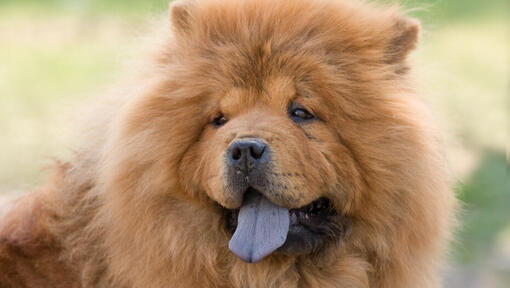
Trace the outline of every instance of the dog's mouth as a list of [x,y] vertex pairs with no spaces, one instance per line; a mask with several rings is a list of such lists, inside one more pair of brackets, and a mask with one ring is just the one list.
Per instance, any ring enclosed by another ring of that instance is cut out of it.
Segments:
[[270,254],[275,253],[298,255],[314,253],[328,242],[337,241],[349,230],[349,224],[347,218],[339,216],[327,198],[321,198],[301,208],[289,209],[277,205],[273,203],[255,189],[249,188],[245,194],[242,206],[238,209],[226,210],[226,217],[227,227],[233,234],[229,244],[229,249],[241,259],[246,262],[253,263],[258,262]]

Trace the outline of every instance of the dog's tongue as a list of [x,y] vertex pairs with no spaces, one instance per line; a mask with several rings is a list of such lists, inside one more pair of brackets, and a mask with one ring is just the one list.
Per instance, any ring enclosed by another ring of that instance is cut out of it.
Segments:
[[289,213],[288,209],[275,205],[262,195],[255,191],[248,191],[239,212],[237,227],[229,243],[229,249],[241,259],[246,262],[254,263],[259,261],[283,245],[286,240],[289,227]]

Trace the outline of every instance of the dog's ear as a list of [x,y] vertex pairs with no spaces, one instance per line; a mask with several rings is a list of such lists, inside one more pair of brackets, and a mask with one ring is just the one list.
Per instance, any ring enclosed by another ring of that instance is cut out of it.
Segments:
[[392,38],[390,41],[386,51],[386,60],[388,64],[398,64],[402,62],[407,58],[408,54],[416,48],[419,39],[421,28],[419,21],[412,19],[403,17],[399,17],[395,22],[393,29]]
[[188,33],[191,29],[191,12],[193,4],[192,1],[194,0],[177,0],[173,1],[169,4],[170,10],[170,17],[171,23],[176,32],[180,34],[184,34]]

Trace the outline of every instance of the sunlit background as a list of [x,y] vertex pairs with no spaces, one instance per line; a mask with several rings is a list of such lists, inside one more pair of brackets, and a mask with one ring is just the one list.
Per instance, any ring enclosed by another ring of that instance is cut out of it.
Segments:
[[[437,113],[438,122],[444,127],[452,172],[456,180],[455,191],[464,204],[464,211],[460,218],[462,225],[458,231],[451,258],[452,265],[444,271],[445,287],[510,287],[510,180],[507,153],[510,129],[509,109],[510,55],[510,0],[405,0],[401,3],[414,16],[422,20],[424,31],[420,47],[412,58],[419,68],[417,77],[425,98]],[[167,12],[168,2],[163,0],[0,0],[0,197],[24,192],[41,184],[47,172],[43,169],[51,162],[51,157],[64,158],[71,156],[74,140],[72,118],[79,117],[80,106],[97,96],[130,69],[125,60],[135,57],[140,50],[140,36],[150,31],[146,22]]]

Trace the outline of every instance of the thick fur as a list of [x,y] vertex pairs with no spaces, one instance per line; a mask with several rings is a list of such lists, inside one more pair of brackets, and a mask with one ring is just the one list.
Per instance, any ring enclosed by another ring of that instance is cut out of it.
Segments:
[[[12,204],[0,223],[0,287],[437,287],[439,266],[452,223],[455,200],[450,189],[438,134],[426,109],[415,94],[409,74],[407,55],[416,46],[419,30],[418,22],[405,18],[395,7],[383,8],[355,1],[301,0],[192,0],[172,4],[169,23],[161,24],[162,31],[147,63],[136,78],[103,107],[93,112],[91,133],[72,161],[56,164],[55,175],[45,188],[22,197]],[[338,212],[350,219],[351,231],[348,236],[309,255],[294,256],[275,254],[256,264],[247,264],[235,257],[227,248],[230,235],[225,226],[224,208],[237,208],[243,197],[231,191],[225,180],[223,155],[230,142],[246,136],[264,139],[273,152],[274,170],[265,181],[273,202],[288,207],[300,207],[320,197],[329,197]],[[288,107],[291,101],[300,102],[320,119],[298,125],[288,118]],[[209,123],[221,112],[230,120],[223,127],[215,128]]]

